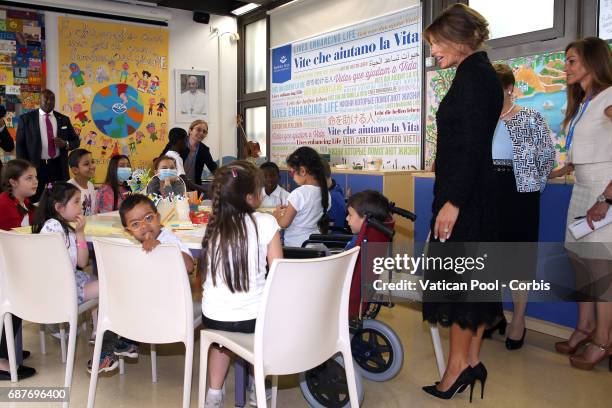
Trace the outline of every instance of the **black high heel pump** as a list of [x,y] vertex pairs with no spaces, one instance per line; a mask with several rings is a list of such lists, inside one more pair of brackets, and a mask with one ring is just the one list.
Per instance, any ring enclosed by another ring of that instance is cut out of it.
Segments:
[[[442,399],[450,399],[458,393],[462,391],[469,385],[473,389],[475,379],[473,375],[473,369],[469,366],[463,370],[459,376],[453,384],[448,390],[444,391],[440,391],[437,389],[435,383],[434,385],[422,387],[424,391],[435,397]],[[470,394],[470,402],[472,402],[472,397]]]
[[498,323],[497,323],[489,328],[484,330],[483,337],[484,338],[491,338],[493,333],[497,330],[498,330],[499,334],[503,336],[506,333],[507,321],[504,316]]
[[[472,367],[472,374],[475,382],[480,380],[481,386],[481,400],[484,396],[484,390],[488,373],[485,366],[480,361],[476,366]],[[472,395],[474,387],[472,385],[470,392],[470,402],[472,399]]]
[[522,348],[524,341],[526,333],[526,329],[524,329],[521,339],[517,340],[512,339],[508,337],[506,338],[505,345],[508,350],[516,350]]

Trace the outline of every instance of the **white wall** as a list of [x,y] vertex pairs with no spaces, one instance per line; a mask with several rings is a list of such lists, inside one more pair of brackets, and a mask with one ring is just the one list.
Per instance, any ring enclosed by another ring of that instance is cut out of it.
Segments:
[[[222,156],[236,156],[236,128],[235,124],[237,85],[237,45],[231,41],[227,33],[219,38],[211,34],[210,27],[218,27],[220,33],[237,31],[237,24],[235,18],[211,15],[209,25],[193,22],[192,12],[177,9],[161,8],[173,14],[169,24],[169,110],[168,108],[170,127],[179,126],[188,129],[189,123],[177,123],[175,115],[175,69],[187,69],[210,71],[209,98],[209,135],[205,142],[211,150],[212,157],[216,159]],[[64,14],[45,12],[47,75],[47,87],[59,95],[58,60],[59,56],[58,43],[58,30],[57,17]],[[221,72],[221,84],[218,83]],[[91,18],[85,17],[74,16],[78,18]],[[121,7],[120,3],[115,6]]]
[[271,11],[270,27],[271,49],[275,47],[321,34],[401,10],[420,4],[420,0],[358,0],[298,0]]

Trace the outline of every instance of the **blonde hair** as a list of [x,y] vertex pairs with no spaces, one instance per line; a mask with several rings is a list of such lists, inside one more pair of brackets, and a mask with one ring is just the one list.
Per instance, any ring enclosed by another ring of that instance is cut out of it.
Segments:
[[208,129],[208,124],[205,120],[197,119],[199,120],[195,120],[190,124],[189,129],[190,134],[194,127],[195,127],[201,124],[205,124],[206,126],[207,131]]
[[432,38],[439,39],[468,46],[471,50],[477,50],[481,48],[486,40],[489,39],[489,25],[485,18],[475,10],[461,3],[457,3],[445,9],[425,30],[423,34],[426,40],[430,43]]

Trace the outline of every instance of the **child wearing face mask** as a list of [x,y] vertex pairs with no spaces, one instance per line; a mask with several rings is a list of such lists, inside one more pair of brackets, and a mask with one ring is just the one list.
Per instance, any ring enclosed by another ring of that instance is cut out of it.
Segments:
[[132,171],[130,161],[127,155],[115,155],[110,159],[106,176],[105,184],[100,187],[97,194],[97,206],[96,204],[97,213],[104,213],[118,210],[121,203],[129,191],[126,181],[131,177]]
[[157,194],[166,197],[172,194],[177,195],[185,195],[186,191],[186,187],[184,182],[178,175],[175,162],[173,158],[166,156],[161,156],[156,160],[155,167],[156,174],[147,186],[147,194]]

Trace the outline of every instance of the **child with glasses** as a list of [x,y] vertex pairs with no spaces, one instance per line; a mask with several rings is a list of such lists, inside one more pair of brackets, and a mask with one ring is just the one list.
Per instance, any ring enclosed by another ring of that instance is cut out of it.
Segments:
[[[126,197],[119,209],[120,219],[125,231],[141,243],[143,250],[148,253],[154,250],[159,244],[176,244],[182,253],[187,273],[194,271],[194,263],[189,249],[168,229],[162,227],[160,216],[153,202],[146,196],[139,194],[133,194]],[[118,339],[116,335],[108,331],[104,335],[100,360],[99,372],[112,371],[118,367],[117,357],[122,356],[132,358],[138,358],[139,343],[124,338]],[[88,371],[91,372],[92,362],[91,359],[88,363]]]

